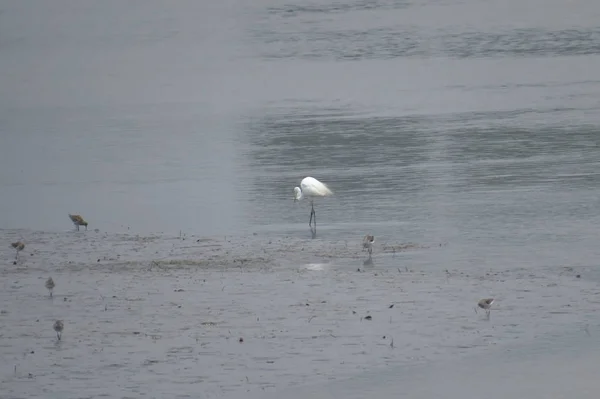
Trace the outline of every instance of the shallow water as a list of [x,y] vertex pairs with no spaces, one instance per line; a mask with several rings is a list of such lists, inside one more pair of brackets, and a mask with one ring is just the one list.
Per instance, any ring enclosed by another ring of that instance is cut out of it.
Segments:
[[[348,274],[363,268],[364,254],[359,252],[362,235],[373,232],[377,239],[371,274],[392,275],[407,268],[423,274],[424,285],[405,282],[406,295],[421,298],[424,315],[415,316],[410,328],[441,330],[464,310],[472,318],[471,303],[485,296],[500,296],[498,305],[519,329],[513,340],[524,343],[535,334],[528,323],[533,317],[545,337],[600,324],[588,306],[564,316],[548,312],[545,319],[534,311],[595,302],[595,286],[599,282],[597,232],[599,219],[600,121],[600,6],[591,0],[484,3],[471,1],[278,1],[202,3],[186,0],[173,5],[157,1],[89,2],[0,1],[0,193],[0,225],[4,241],[25,239],[30,257],[15,269],[8,243],[1,252],[6,262],[3,295],[19,328],[1,332],[22,350],[33,345],[35,313],[51,314],[53,309],[39,309],[43,279],[49,273],[74,280],[69,294],[88,299],[72,303],[67,315],[83,324],[96,304],[92,288],[78,288],[82,282],[97,282],[107,297],[116,283],[117,298],[129,289],[142,292],[148,284],[164,295],[150,309],[171,297],[169,278],[197,278],[195,267],[234,267],[237,250],[255,266],[276,267],[291,275],[255,274],[247,284],[273,285],[301,270],[331,286],[316,288],[306,281],[305,291],[293,293],[282,287],[277,297],[300,301],[315,289],[317,297],[340,296],[339,303],[356,301],[361,295],[348,290]],[[326,182],[336,195],[317,202],[318,235],[311,241],[308,227],[309,204],[292,202],[292,190],[307,174]],[[268,371],[248,388],[237,381],[242,369],[252,367],[253,357],[247,352],[230,372],[205,376],[210,395],[274,387]],[[354,365],[353,352],[336,351],[312,358],[318,352],[306,349],[305,363],[278,365],[278,384],[301,384],[317,365],[339,360]],[[467,334],[449,333],[450,351],[435,336],[415,345],[429,362],[454,354],[459,345],[480,348]],[[181,253],[179,237],[212,237],[220,242],[235,235],[238,247],[215,257],[199,241]],[[110,369],[96,380],[100,388],[118,373],[129,390],[156,390],[148,374],[140,374],[141,381]],[[373,303],[397,296],[396,286],[375,279],[360,280]],[[145,349],[127,338],[112,337],[115,348],[132,347],[131,359],[114,360],[124,368],[146,361]],[[153,320],[165,329],[162,313],[145,310],[129,315],[120,304],[125,329]],[[171,360],[160,373],[165,394],[179,392],[173,380],[179,360]],[[90,223],[90,232],[73,235],[67,213],[81,213]],[[187,315],[165,313],[174,326],[170,333],[176,341]],[[242,303],[252,311],[264,308],[268,297],[243,297]],[[285,317],[285,329],[296,327],[288,312],[274,305],[272,311]],[[391,246],[412,243],[425,247],[392,254]],[[447,284],[445,270],[462,278],[457,289]],[[47,373],[47,358],[31,368],[35,375]],[[390,367],[413,356],[410,351],[383,364]],[[377,357],[367,350],[365,368],[375,367]],[[166,269],[160,273],[142,271],[153,262]],[[224,301],[218,287],[207,292],[214,301]],[[447,314],[428,317],[431,307],[446,309]],[[20,393],[20,380],[9,383],[14,396]],[[84,369],[91,373],[102,366],[92,360]],[[425,308],[427,295],[437,295],[438,302]],[[537,278],[558,290],[545,293]],[[281,356],[280,348],[266,345],[272,356]],[[512,336],[504,330],[496,337],[503,343]],[[82,365],[65,366],[65,376]],[[106,340],[101,327],[89,327]],[[534,301],[534,308],[523,308],[523,301]],[[202,364],[201,354],[192,351],[194,360]],[[211,364],[228,357],[221,351]],[[188,384],[197,393],[197,380]]]
[[590,0],[564,10],[561,2],[503,2],[502,6],[488,3],[379,1],[343,3],[322,1],[299,4],[266,0],[252,5],[230,2],[207,5],[185,0],[174,7],[147,1],[123,5],[118,2],[86,3],[5,2],[0,13],[3,48],[1,86],[0,137],[0,224],[5,228],[68,229],[67,213],[81,213],[101,231],[122,231],[215,234],[249,230],[260,226],[273,231],[304,233],[309,210],[292,202],[292,189],[307,174],[328,183],[337,196],[317,205],[320,227],[381,234],[392,231],[409,237],[421,234],[486,237],[499,240],[537,226],[557,233],[596,226],[599,153],[600,59],[597,55],[600,41],[595,23],[600,7]]
[[342,397],[349,398],[362,398],[368,395],[379,397],[401,397],[420,398],[443,397],[477,397],[502,398],[525,395],[529,398],[570,398],[575,391],[580,398],[595,398],[600,387],[594,371],[599,355],[597,348],[590,337],[582,339],[580,334],[571,334],[549,342],[538,342],[501,353],[495,353],[493,359],[487,355],[433,364],[392,367],[364,373],[355,376],[351,379],[333,383],[317,384],[299,389],[287,389],[274,394],[259,393],[249,396],[255,398],[273,398],[278,397],[301,398],[308,397],[321,399]]

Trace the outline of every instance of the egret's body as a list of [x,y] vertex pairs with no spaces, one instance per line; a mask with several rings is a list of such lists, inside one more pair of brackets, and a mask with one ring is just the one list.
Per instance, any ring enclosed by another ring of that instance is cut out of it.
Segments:
[[314,199],[317,197],[325,197],[333,194],[333,192],[323,183],[312,177],[305,177],[301,182],[299,187],[294,187],[294,200],[299,201],[305,197],[310,199],[311,207],[311,212],[309,222],[309,227],[313,228],[312,224],[314,216],[314,229],[313,234],[316,234],[316,213],[314,209]]

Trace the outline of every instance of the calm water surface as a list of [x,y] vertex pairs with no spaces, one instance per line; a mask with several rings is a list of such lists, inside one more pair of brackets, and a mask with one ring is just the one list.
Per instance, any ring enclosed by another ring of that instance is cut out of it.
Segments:
[[226,232],[257,228],[306,234],[307,208],[291,202],[291,189],[307,174],[327,182],[338,195],[318,205],[321,230],[376,230],[378,234],[431,235],[520,241],[538,227],[546,234],[588,234],[598,220],[600,69],[600,9],[591,0],[566,9],[558,2],[528,2],[478,3],[443,1],[262,2],[252,5],[231,1],[205,5],[190,1],[173,6],[156,2],[78,2],[4,1],[0,13],[1,78],[0,223],[4,228],[69,229],[68,212],[82,213],[94,227],[103,230]]
[[372,232],[383,240],[449,243],[448,251],[435,267],[576,266],[597,267],[600,181],[600,6],[594,1],[410,1],[391,0],[214,2],[82,1],[0,1],[0,227],[58,231],[72,228],[66,213],[80,213],[101,231],[225,233],[260,231],[266,234],[308,237],[308,203],[293,204],[292,190],[307,174],[328,183],[336,195],[316,204],[320,239],[342,235],[353,237]]

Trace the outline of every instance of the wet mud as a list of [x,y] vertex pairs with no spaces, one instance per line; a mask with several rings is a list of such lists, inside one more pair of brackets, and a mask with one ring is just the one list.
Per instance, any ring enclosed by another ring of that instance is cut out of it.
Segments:
[[[59,233],[1,229],[2,284],[0,314],[0,382],[7,397],[45,398],[50,393],[65,398],[108,396],[235,397],[339,379],[385,366],[433,362],[492,351],[570,328],[589,336],[600,294],[597,284],[578,277],[580,270],[509,267],[502,270],[471,270],[417,267],[404,261],[401,255],[421,251],[442,251],[452,243],[415,244],[396,242],[376,243],[371,261],[362,249],[362,239],[330,241],[254,235],[242,237],[212,237],[117,234],[88,231]],[[475,312],[477,301],[490,294],[496,298],[489,319],[483,311]],[[16,266],[10,243],[21,239],[26,245]],[[58,341],[52,324],[57,320],[64,320],[62,339]],[[50,276],[56,284],[51,298],[45,284]]]

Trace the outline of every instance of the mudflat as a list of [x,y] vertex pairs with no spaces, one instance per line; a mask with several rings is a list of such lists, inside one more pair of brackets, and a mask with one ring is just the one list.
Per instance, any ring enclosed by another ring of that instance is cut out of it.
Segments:
[[[108,396],[113,397],[215,397],[263,393],[345,379],[364,372],[406,365],[420,365],[499,351],[567,331],[579,331],[583,339],[588,338],[600,292],[596,283],[578,277],[572,269],[508,266],[502,270],[447,269],[408,262],[405,255],[438,250],[441,258],[447,244],[375,243],[372,263],[362,248],[362,239],[316,240],[258,235],[214,237],[121,234],[94,232],[50,232],[23,230],[0,230],[1,287],[0,296],[0,381],[5,397],[45,398],[52,395],[68,398]],[[492,291],[496,299],[489,318],[474,306]],[[27,244],[14,265],[15,254],[9,243],[19,239]],[[57,320],[64,320],[63,340],[58,341],[52,325]],[[55,283],[52,299],[44,284],[49,276]]]

